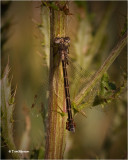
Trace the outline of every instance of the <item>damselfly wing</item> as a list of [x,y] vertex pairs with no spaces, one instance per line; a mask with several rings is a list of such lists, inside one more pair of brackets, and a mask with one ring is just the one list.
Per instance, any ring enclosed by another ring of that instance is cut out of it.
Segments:
[[[87,71],[74,61],[73,61],[72,57],[71,59],[68,53],[68,57],[66,54],[66,60],[68,76],[68,80],[70,89],[70,93],[71,107],[73,109],[74,113],[80,112],[83,108],[87,107],[96,106],[102,105],[108,102],[108,98],[109,100],[111,99],[112,101],[112,98],[118,91],[116,87],[111,87],[113,85],[114,86],[114,84],[112,84],[108,81],[107,79],[108,83],[101,85],[103,80],[101,77],[101,81],[98,81],[93,88],[90,88],[90,89],[83,101],[78,105],[76,105],[77,101],[75,99],[76,95],[78,95],[83,88],[84,87],[90,82],[93,76],[94,75],[87,72]],[[45,80],[44,78],[43,83],[44,85],[40,88],[40,92],[37,94],[39,95],[34,98],[37,99],[38,99],[37,97],[45,97],[46,99],[46,100],[41,103],[41,105],[42,103],[45,109],[48,104],[47,100],[48,100],[49,92],[50,92],[48,88],[49,84],[48,80]],[[52,92],[54,92],[58,98],[58,101],[62,102],[62,97],[57,95],[56,91],[55,93],[54,85],[53,88]],[[56,43],[60,43],[60,38],[56,39]],[[69,53],[69,48],[65,48],[67,53],[68,51]],[[59,90],[63,89],[61,85],[59,88]],[[55,111],[59,113],[62,112],[61,109],[59,111]],[[109,93],[111,92],[111,94],[108,95],[110,96],[107,96],[108,91]],[[62,79],[63,83],[64,84],[64,79]],[[108,84],[110,84],[112,85],[110,86],[108,86]],[[101,93],[104,92],[104,95]],[[36,100],[35,101],[34,103],[36,104]],[[61,108],[60,106],[57,108]],[[53,81],[55,80],[53,79],[52,79]],[[64,85],[62,86],[64,87],[65,87]],[[58,85],[59,87],[59,82]],[[67,127],[69,130],[68,126]],[[63,59],[63,56],[62,57]]]

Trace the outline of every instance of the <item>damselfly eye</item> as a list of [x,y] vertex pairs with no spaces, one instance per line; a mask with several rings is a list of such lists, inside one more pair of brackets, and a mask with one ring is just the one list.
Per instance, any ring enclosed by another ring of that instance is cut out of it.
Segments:
[[61,42],[61,38],[57,37],[54,39],[54,41],[57,45],[58,44]]
[[66,43],[70,43],[70,38],[69,37],[65,37],[65,41]]

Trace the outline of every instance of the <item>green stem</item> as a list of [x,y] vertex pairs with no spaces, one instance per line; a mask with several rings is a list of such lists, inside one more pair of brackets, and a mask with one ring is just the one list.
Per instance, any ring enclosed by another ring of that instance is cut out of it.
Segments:
[[[57,53],[55,56],[55,49],[53,46],[54,38],[58,36],[60,37],[65,36],[66,16],[62,11],[56,11],[52,8],[50,8],[50,76],[49,80],[50,92],[49,104],[48,111],[48,125],[47,132],[45,156],[46,159],[62,159],[65,147],[66,125],[66,116],[61,116],[63,115],[59,114],[60,111],[65,112],[66,110],[65,100],[65,96],[64,89],[62,91],[64,84],[62,80],[63,79],[62,64],[57,62],[58,60]],[[58,102],[58,97],[62,97],[61,99],[61,103],[59,100]],[[52,92],[54,87],[54,93]],[[61,89],[60,87],[61,85]]]
[[122,50],[125,46],[127,42],[127,33],[126,33],[117,44],[114,49],[113,49],[108,57],[100,68],[94,75],[91,80],[87,85],[87,86],[82,89],[78,96],[76,96],[75,101],[74,101],[76,105],[79,105],[83,100],[92,87],[94,87],[94,86],[96,83],[103,75],[108,69],[117,57],[121,52]]

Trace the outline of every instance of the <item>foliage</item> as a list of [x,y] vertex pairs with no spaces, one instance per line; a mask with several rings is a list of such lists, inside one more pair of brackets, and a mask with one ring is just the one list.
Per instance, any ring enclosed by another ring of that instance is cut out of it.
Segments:
[[[13,95],[11,95],[12,91],[11,93],[11,84],[8,79],[9,71],[9,66],[7,65],[3,75],[2,74],[1,85],[1,95],[2,93],[1,98],[1,115],[2,123],[1,121],[2,127],[1,125],[2,129],[2,137],[7,145],[9,149],[14,150],[16,150],[15,143],[14,145],[13,132],[13,121],[14,123],[13,115],[15,102],[14,104],[15,95],[15,91]],[[15,158],[19,158],[19,155],[15,153],[11,155],[13,156],[11,157]]]
[[106,72],[101,79],[100,87],[100,91],[98,95],[96,96],[94,101],[93,103],[93,107],[98,106],[96,105],[101,105],[102,107],[107,104],[111,102],[117,98],[118,98],[120,94],[122,94],[123,89],[126,87],[126,82],[125,82],[126,80],[123,82],[121,86],[117,88],[116,84],[110,81],[109,78],[108,74]]

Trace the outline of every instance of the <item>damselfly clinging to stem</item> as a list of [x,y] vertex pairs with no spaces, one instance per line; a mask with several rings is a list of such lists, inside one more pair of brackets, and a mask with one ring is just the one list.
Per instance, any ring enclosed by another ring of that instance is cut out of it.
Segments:
[[61,56],[62,65],[63,69],[64,87],[65,91],[66,104],[66,108],[68,113],[68,118],[66,124],[66,129],[72,132],[75,132],[75,124],[72,116],[71,105],[70,96],[69,87],[68,76],[67,72],[68,58],[69,51],[70,39],[69,37],[57,37],[54,39],[54,43],[58,45],[58,49],[57,53]]
[[[32,106],[33,109],[32,114],[33,115],[34,111],[39,109],[39,111],[43,117],[44,121],[44,124],[46,124],[47,115],[48,111],[48,105],[50,106],[52,102],[52,101],[49,102],[50,93],[53,93],[57,98],[57,109],[51,110],[63,116],[65,116],[65,110],[62,110],[61,104],[64,99],[64,97],[59,94],[59,93],[63,93],[63,92],[65,88],[65,92],[66,106],[68,114],[68,118],[67,122],[66,129],[70,131],[75,131],[75,125],[73,119],[77,114],[77,113],[81,113],[84,117],[87,117],[83,110],[83,109],[87,107],[90,108],[95,107],[95,109],[106,112],[109,108],[111,111],[111,109],[107,104],[109,103],[118,96],[121,92],[125,83],[121,83],[119,87],[116,87],[116,84],[112,82],[111,81],[109,77],[108,73],[104,73],[104,74],[98,81],[96,80],[97,76],[97,75],[102,68],[102,65],[99,70],[94,73],[95,72],[88,71],[78,63],[77,64],[76,60],[69,55],[69,48],[70,38],[68,37],[55,37],[53,41],[54,42],[53,49],[55,49],[54,55],[58,55],[57,58],[62,61],[63,72],[64,78],[60,79],[60,78],[55,76],[50,78],[50,80],[48,76],[44,77],[42,81],[41,86],[39,86],[39,91],[37,95],[36,95],[34,99],[34,103]],[[54,70],[58,67],[58,63],[56,63],[51,67],[54,67],[53,71]],[[49,82],[53,83],[52,87],[50,89],[49,86]],[[56,85],[54,84],[57,84],[60,92],[58,93],[58,90],[56,90]],[[36,104],[41,107],[34,107]],[[47,75],[50,75],[49,71],[48,69]],[[47,69],[46,65],[43,65],[44,69],[46,67]],[[70,95],[69,92],[69,84],[70,86]],[[48,59],[44,59],[45,62]],[[64,82],[64,88],[62,87]],[[69,64],[68,66],[67,68],[67,64]],[[68,75],[67,77],[67,73],[68,71]],[[73,112],[73,116],[72,118],[72,114]],[[56,61],[59,62],[60,64],[60,61]],[[71,110],[72,107],[72,112]]]

